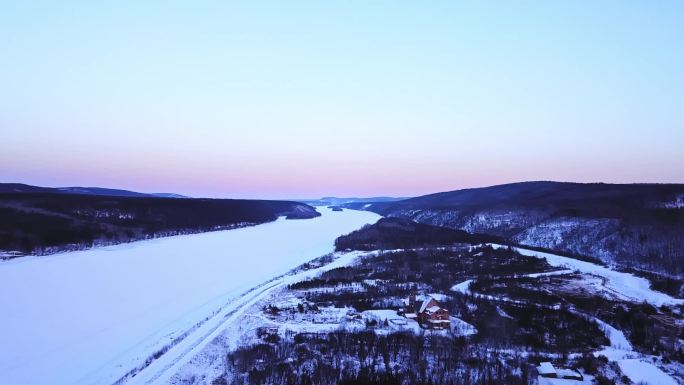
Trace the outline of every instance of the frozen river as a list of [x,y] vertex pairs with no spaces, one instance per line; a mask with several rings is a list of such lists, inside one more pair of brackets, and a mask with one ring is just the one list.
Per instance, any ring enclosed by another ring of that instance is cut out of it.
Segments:
[[322,217],[306,220],[280,220],[258,226],[234,230],[173,237],[42,257],[27,257],[0,263],[0,384],[59,384],[110,383],[144,360],[161,346],[206,317],[232,297],[314,258],[332,251],[335,238],[380,218],[372,212],[352,211],[335,212],[319,207]]

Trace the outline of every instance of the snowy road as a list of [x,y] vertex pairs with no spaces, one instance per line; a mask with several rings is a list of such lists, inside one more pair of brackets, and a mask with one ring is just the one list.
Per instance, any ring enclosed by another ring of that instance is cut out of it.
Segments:
[[336,253],[337,259],[330,263],[321,267],[279,277],[247,293],[225,307],[215,316],[158,359],[124,383],[140,385],[157,384],[167,384],[170,378],[205,347],[209,343],[227,328],[230,324],[235,322],[255,303],[268,296],[274,291],[289,284],[300,281],[306,278],[315,276],[325,271],[350,264],[361,255],[369,255],[377,252],[352,252],[348,253]]
[[280,278],[275,282],[270,282],[265,285],[247,293],[223,307],[215,315],[189,334],[179,343],[173,346],[164,354],[144,367],[136,368],[135,376],[120,379],[122,383],[140,384],[161,383],[166,383],[173,374],[198,352],[230,323],[235,321],[243,312],[256,302],[284,284]]
[[0,308],[3,312],[0,322],[0,384],[111,384],[135,368],[140,368],[154,353],[171,345],[184,351],[192,348],[184,337],[200,332],[209,333],[217,312],[226,315],[251,298],[241,294],[312,259],[331,252],[335,238],[377,220],[379,216],[370,212],[354,211],[333,212],[328,209],[319,209],[323,216],[308,220],[283,220],[243,229],[166,238],[44,257],[27,257],[0,263]]
[[[641,302],[645,301],[659,307],[664,304],[671,305],[677,305],[684,304],[684,299],[678,298],[674,298],[666,294],[651,289],[650,283],[647,279],[635,276],[631,274],[617,271],[610,268],[602,266],[592,263],[571,258],[549,253],[536,251],[519,247],[513,247],[513,249],[523,255],[545,259],[551,266],[570,270],[602,277],[606,280],[605,285],[606,288],[621,298],[628,301]],[[509,246],[490,244],[496,248],[506,248]]]
[[596,318],[593,318],[604,332],[606,336],[610,341],[610,346],[594,353],[595,356],[605,356],[611,361],[616,361],[621,370],[634,384],[663,385],[677,385],[677,381],[654,364],[655,357],[639,353],[635,351],[623,332],[604,322]]
[[[582,273],[595,275],[605,278],[604,284],[611,292],[618,293],[626,300],[640,302],[645,301],[658,306],[663,304],[676,305],[684,303],[682,299],[672,297],[666,294],[651,289],[648,280],[591,263],[549,253],[540,252],[518,247],[513,247],[516,251],[523,255],[546,259],[551,266],[562,268],[565,270],[525,275],[529,277],[536,277],[567,274],[576,270]],[[677,381],[664,372],[653,363],[653,357],[636,352],[622,331],[592,316],[570,309],[580,315],[596,322],[609,340],[611,345],[593,354],[605,356],[611,361],[617,362],[624,374],[628,376],[634,383],[644,383],[654,385],[676,385]],[[452,286],[452,291],[470,294],[495,300],[510,300],[470,292],[469,287],[473,280],[467,280]],[[502,248],[507,246],[492,244],[493,247]]]

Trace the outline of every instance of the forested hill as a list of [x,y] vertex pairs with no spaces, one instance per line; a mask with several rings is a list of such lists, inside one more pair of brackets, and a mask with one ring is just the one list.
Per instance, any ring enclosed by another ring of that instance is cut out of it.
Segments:
[[456,244],[478,244],[490,242],[501,242],[500,238],[492,236],[473,234],[463,231],[417,223],[405,218],[383,218],[374,224],[366,226],[349,234],[338,237],[335,242],[336,251],[353,250],[379,250],[402,249],[449,246]]
[[0,194],[0,251],[5,258],[25,254],[47,254],[62,251],[88,248],[94,246],[127,242],[154,237],[219,230],[258,224],[272,221],[283,215],[291,219],[313,218],[320,215],[314,208],[302,203],[283,201],[216,199],[197,199],[126,196],[83,195],[46,192],[13,192]]
[[516,243],[596,257],[610,263],[615,262],[626,266],[684,275],[684,184],[590,184],[551,182],[524,182],[482,188],[468,189],[439,193],[393,202],[376,202],[365,208],[385,216],[409,218],[418,222],[464,230],[473,233],[484,233],[504,237]]
[[171,193],[144,193],[126,190],[97,187],[43,187],[30,185],[19,183],[0,183],[0,193],[45,193],[66,194],[89,195],[115,196],[138,197],[155,197],[178,198],[188,198],[182,195]]

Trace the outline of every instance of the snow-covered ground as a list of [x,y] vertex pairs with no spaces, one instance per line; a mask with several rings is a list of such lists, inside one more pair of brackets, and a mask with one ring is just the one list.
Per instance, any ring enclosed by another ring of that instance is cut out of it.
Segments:
[[[256,332],[263,327],[277,330],[277,334],[281,336],[293,333],[326,333],[338,330],[356,331],[372,330],[379,335],[385,335],[396,332],[412,332],[418,335],[435,333],[445,335],[466,336],[478,333],[477,329],[459,318],[451,317],[451,330],[423,330],[417,322],[399,315],[395,309],[369,310],[359,313],[353,308],[320,307],[314,312],[288,313],[287,309],[294,309],[305,301],[286,286],[315,276],[325,271],[353,264],[360,258],[376,254],[380,251],[335,252],[335,260],[318,268],[294,273],[279,277],[271,282],[265,290],[247,294],[241,298],[239,304],[230,307],[227,317],[219,316],[214,318],[221,323],[214,328],[204,327],[202,329],[212,329],[210,333],[197,332],[182,342],[193,347],[188,350],[174,348],[130,380],[126,385],[178,385],[190,383],[207,385],[227,370],[225,357],[227,353],[241,346],[248,346],[262,341]],[[272,305],[284,311],[282,315],[266,315],[264,308]]]
[[633,353],[633,347],[626,337],[623,332],[608,324],[594,317],[592,321],[596,322],[609,340],[611,345],[609,349],[604,349],[603,351],[599,351],[598,354],[604,355],[609,358],[613,358],[610,353],[623,352],[622,354]]
[[[419,324],[415,320],[411,320],[397,314],[396,310],[368,310],[361,313],[362,318],[368,321],[372,320],[376,322],[378,326],[374,333],[379,334],[387,334],[396,332],[409,331],[419,335],[423,332]],[[387,321],[387,325],[383,325],[385,321]]]
[[565,269],[561,270],[547,272],[539,273],[534,273],[523,275],[523,277],[536,278],[544,277],[549,276],[563,275],[573,273],[573,270],[568,269]]
[[469,294],[470,293],[469,288],[473,281],[472,279],[468,279],[451,287],[452,291],[461,293],[465,294]]
[[[639,302],[645,301],[658,306],[665,304],[671,305],[684,303],[682,299],[675,298],[651,289],[648,280],[591,263],[557,255],[520,248],[513,248],[523,255],[546,259],[551,266],[563,268],[563,270],[541,273],[528,274],[527,277],[537,277],[568,274],[576,271],[605,279],[600,283],[612,293],[620,296],[624,299]],[[596,352],[595,356],[604,355],[611,361],[617,362],[624,374],[630,378],[633,383],[637,384],[642,382],[651,385],[670,385],[677,384],[676,380],[652,363],[652,357],[634,351],[633,347],[622,331],[594,317],[590,317],[604,332],[610,342],[610,346]],[[576,381],[560,379],[539,378],[540,385],[585,384],[592,383],[588,376],[582,381]],[[452,291],[468,294],[472,294],[469,289],[473,280],[467,280],[452,286]],[[509,247],[494,244],[493,247]],[[492,296],[479,296],[494,299]]]
[[632,383],[636,384],[659,385],[677,385],[676,381],[653,364],[637,359],[627,359],[618,361],[621,371],[632,380]]
[[610,341],[611,345],[593,354],[597,356],[601,355],[605,356],[611,361],[617,362],[623,374],[630,378],[633,384],[638,384],[642,383],[650,385],[676,385],[677,381],[659,368],[652,362],[654,358],[634,351],[632,345],[625,336],[623,332],[604,322],[598,319],[594,318]]
[[[567,269],[560,270],[540,273],[534,273],[521,275],[518,277],[524,277],[537,278],[547,276],[563,275],[572,273],[574,271]],[[473,279],[469,279],[454,285],[451,287],[451,291],[457,292],[465,294],[470,294],[469,288],[473,281]]]
[[[219,313],[195,330],[179,344],[131,378],[125,383],[130,384],[166,384],[174,381],[174,376],[184,369],[189,370],[192,374],[205,376],[212,373],[211,366],[198,366],[198,362],[213,361],[207,358],[215,347],[211,344],[218,339],[223,339],[225,351],[221,352],[219,361],[223,359],[226,352],[254,342],[250,333],[262,326],[274,326],[283,331],[289,330],[297,332],[318,332],[335,330],[341,326],[337,323],[315,323],[311,322],[289,323],[275,323],[264,319],[261,309],[267,303],[275,303],[282,307],[282,299],[278,297],[288,285],[317,275],[325,271],[350,264],[362,255],[370,255],[376,252],[366,252],[355,251],[347,253],[335,253],[335,260],[320,267],[277,277],[266,285],[243,295],[220,309]],[[286,297],[285,300],[296,305],[295,298]]]
[[[655,306],[684,304],[684,299],[674,298],[666,294],[651,289],[649,281],[647,279],[635,276],[631,274],[616,271],[608,267],[604,267],[596,264],[554,254],[530,250],[523,248],[513,247],[516,251],[523,255],[546,259],[551,266],[560,267],[567,269],[576,270],[582,273],[596,275],[606,279],[605,286],[612,292],[620,296],[624,299],[639,302],[647,301]],[[492,247],[509,247],[500,245],[493,244]]]
[[451,322],[451,326],[452,332],[456,335],[463,336],[467,336],[477,334],[477,329],[472,325],[456,317],[450,317]]
[[[25,257],[0,263],[0,308],[4,314],[0,318],[0,384],[89,384],[112,383],[130,370],[143,364],[148,357],[189,331],[195,332],[203,325],[210,325],[217,312],[225,311],[228,317],[232,306],[239,306],[242,293],[287,271],[302,263],[332,251],[335,238],[380,218],[372,212],[348,210],[338,212],[318,207],[323,216],[307,220],[280,220],[254,227],[218,232],[179,236],[43,257]],[[256,288],[253,293],[266,292],[275,283]]]
[[555,378],[546,378],[539,376],[538,379],[538,385],[590,385],[594,384],[594,377],[590,375],[585,374],[583,375],[584,379],[582,380],[578,380]]

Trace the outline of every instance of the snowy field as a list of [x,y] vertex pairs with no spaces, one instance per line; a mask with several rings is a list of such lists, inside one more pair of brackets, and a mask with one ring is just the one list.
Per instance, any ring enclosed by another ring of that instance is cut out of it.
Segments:
[[[639,302],[645,301],[656,306],[665,304],[672,305],[683,304],[684,300],[672,297],[666,294],[651,289],[648,280],[591,263],[549,253],[540,252],[521,248],[513,248],[523,255],[546,259],[551,266],[566,268],[602,277],[607,281],[603,284],[614,293],[619,293],[624,299]],[[649,357],[635,352],[623,332],[598,319],[594,319],[599,325],[612,345],[594,354],[603,355],[612,361],[616,361],[622,371],[634,384],[661,385],[676,385],[676,381],[650,361]],[[469,285],[464,282],[454,287],[462,290],[467,289]],[[559,379],[548,383],[559,384]],[[492,245],[496,247],[506,247],[499,245]]]
[[[562,268],[563,270],[522,275],[528,277],[536,277],[569,274],[575,271],[600,277],[605,280],[600,284],[607,288],[610,293],[617,293],[622,299],[638,302],[646,301],[657,306],[664,304],[675,305],[684,303],[682,299],[674,298],[663,293],[652,290],[647,280],[630,274],[616,271],[609,268],[582,261],[549,253],[539,252],[523,248],[513,247],[516,251],[523,255],[546,259],[551,266]],[[581,313],[577,313],[582,316],[587,317],[596,322],[609,340],[611,345],[593,354],[605,356],[611,361],[617,362],[623,372],[634,384],[659,385],[673,385],[678,383],[673,378],[656,366],[652,356],[641,354],[635,351],[623,332],[600,320]],[[555,385],[592,384],[592,376],[585,376],[584,381],[576,381],[563,379],[539,378],[539,385]],[[469,288],[473,280],[469,279],[454,285],[451,290],[457,292],[498,300],[508,300],[470,292]],[[492,244],[496,248],[502,248],[507,246]]]
[[[650,282],[646,279],[588,262],[544,252],[535,251],[523,248],[513,247],[513,249],[523,255],[545,259],[551,266],[578,271],[582,273],[595,275],[606,279],[605,287],[618,296],[625,300],[637,302],[641,302],[645,301],[655,306],[684,304],[684,299],[674,298],[666,294],[650,289]],[[502,248],[509,247],[500,245],[492,244],[493,247]]]
[[[177,381],[179,370],[186,373],[185,369],[191,373],[191,377],[196,375],[213,379],[221,373],[213,371],[216,367],[206,366],[208,360],[223,366],[226,352],[255,342],[253,332],[265,323],[283,330],[292,330],[297,332],[333,330],[338,328],[340,324],[314,324],[310,322],[303,322],[297,325],[289,323],[269,322],[263,317],[262,310],[266,304],[278,303],[284,305],[277,296],[290,284],[314,277],[325,271],[352,264],[363,255],[373,255],[375,251],[367,252],[353,251],[334,253],[332,262],[316,268],[300,271],[278,277],[262,287],[245,294],[221,308],[218,314],[188,335],[184,340],[127,381],[126,385],[146,385],[175,383],[186,384],[184,380]],[[223,345],[219,355],[207,360],[207,351],[215,348],[215,343],[220,340]],[[293,299],[288,296],[285,302],[292,303]],[[295,305],[301,301],[297,300]]]
[[627,359],[618,361],[621,371],[630,378],[634,384],[655,385],[677,385],[676,381],[657,367],[651,363],[636,359]]
[[4,310],[0,322],[0,384],[108,384],[116,380],[188,329],[203,321],[219,308],[245,291],[288,271],[302,263],[332,251],[335,238],[379,219],[379,215],[370,212],[347,210],[339,212],[319,207],[322,217],[306,220],[279,220],[271,223],[235,230],[173,237],[43,257],[26,257],[0,263],[0,308]]
[[[378,254],[377,251],[335,252],[333,261],[320,267],[297,272],[280,277],[270,282],[264,290],[242,296],[235,306],[228,306],[224,311],[227,316],[214,317],[209,323],[217,321],[216,326],[205,325],[201,328],[211,331],[194,333],[184,340],[181,345],[187,344],[189,348],[175,347],[127,382],[126,385],[184,385],[189,384],[208,385],[228,370],[225,355],[241,346],[249,346],[263,341],[257,331],[263,327],[275,329],[280,336],[292,333],[326,333],[338,330],[355,331],[369,330],[366,321],[376,321],[376,325],[369,328],[379,335],[386,335],[393,332],[409,331],[419,335],[436,333],[447,335],[450,331],[442,330],[434,330],[430,331],[422,329],[417,322],[398,315],[396,310],[369,310],[359,313],[351,307],[320,307],[313,313],[290,312],[308,301],[288,288],[290,284],[319,276],[322,272],[357,263],[359,259]],[[452,328],[451,332],[455,335],[471,335],[478,332],[473,326],[455,317],[451,317]],[[272,304],[282,310],[279,314],[267,316],[263,309]]]

